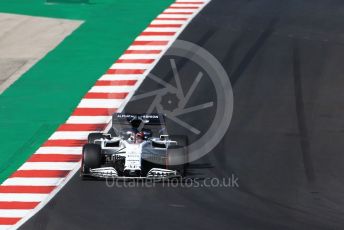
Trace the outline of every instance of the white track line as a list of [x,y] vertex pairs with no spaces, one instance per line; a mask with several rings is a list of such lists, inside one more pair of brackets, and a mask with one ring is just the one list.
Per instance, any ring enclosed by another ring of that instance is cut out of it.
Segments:
[[10,202],[10,201],[29,202],[39,202],[47,198],[48,196],[48,194],[40,194],[22,193],[0,193],[0,201],[5,201]]
[[[117,108],[122,104],[123,100],[121,99],[82,99],[79,105],[78,104],[78,108]],[[105,86],[108,87],[114,87],[112,86]],[[114,86],[117,87],[123,87],[121,86]],[[98,86],[101,87],[103,86]]]
[[134,90],[134,86],[93,86],[89,92],[107,93],[127,92]]
[[[161,20],[157,19],[151,22],[152,25],[158,25],[173,24],[180,24],[185,25],[185,22],[187,21],[179,20]],[[175,18],[177,17],[172,17]]]
[[111,116],[70,116],[66,123],[69,124],[103,124],[107,123],[111,120]]
[[23,209],[25,210],[21,209],[0,209],[1,217],[6,218],[11,218],[11,217],[15,218],[19,217],[23,217],[28,214],[31,210],[32,209]]
[[[153,22],[157,20],[161,21],[164,21],[162,20],[158,20],[161,18],[189,18],[193,15],[180,15],[164,14],[160,14],[158,18],[157,16],[157,19],[156,18]],[[178,20],[176,21],[180,22],[182,21]],[[166,20],[169,21],[171,20]]]
[[0,225],[0,230],[7,230],[11,228],[13,226],[11,225]]
[[203,2],[203,6],[204,6],[211,1],[205,0],[176,0],[175,3],[172,4],[175,4],[179,2]]
[[146,36],[142,35],[140,36],[139,36],[135,39],[138,41],[165,41],[170,40],[174,37],[172,36]]
[[[180,30],[180,28],[178,27],[161,27],[163,28],[155,27],[149,27],[145,30],[143,31],[146,32],[176,32]],[[160,47],[154,46],[150,49],[157,49]],[[135,47],[134,45],[133,47]],[[157,48],[154,48],[155,47]]]
[[87,140],[87,138],[89,134],[89,132],[85,131],[57,131],[48,139],[51,140],[66,139],[83,140]]
[[[126,75],[114,74],[116,75],[112,74],[106,74],[102,76],[99,80],[140,80],[138,79],[142,76],[140,75],[132,75],[130,74]],[[126,64],[129,65],[131,64]]]
[[165,13],[179,13],[183,12],[182,13],[186,12],[188,13],[192,13],[196,12],[196,9],[168,9],[163,12]]
[[172,4],[171,7],[198,7],[203,4]]
[[[161,56],[161,54],[124,54],[119,58],[122,59],[155,59]],[[149,39],[146,40],[150,41]],[[167,42],[167,39],[163,39],[166,40]]]
[[[160,50],[164,47],[157,45],[131,45],[129,48],[129,50]],[[145,66],[145,70],[146,68],[151,66],[151,64],[135,64],[132,66],[141,65],[147,65],[149,66]],[[133,66],[132,68],[134,68]]]
[[80,155],[82,151],[82,147],[40,147],[36,152],[36,154],[73,154]]
[[77,165],[81,165],[79,163],[73,162],[26,162],[18,169],[21,170],[73,170]]
[[[151,65],[149,64],[145,64],[127,63],[115,63],[109,68],[112,69],[145,69],[149,67]],[[142,49],[142,46],[131,46],[133,50],[135,49],[140,50],[141,47]],[[123,80],[128,79],[128,75],[122,74],[124,75],[120,75],[123,77]],[[135,74],[129,76],[135,76],[137,79],[137,75]],[[155,49],[159,49],[157,48],[155,48]],[[145,48],[144,46],[143,48]],[[154,51],[154,47],[153,49]]]
[[4,181],[2,185],[9,185],[28,186],[55,186],[59,185],[64,178],[35,178],[29,177],[31,178],[27,178],[17,177],[19,178],[13,177],[15,178],[10,178]]

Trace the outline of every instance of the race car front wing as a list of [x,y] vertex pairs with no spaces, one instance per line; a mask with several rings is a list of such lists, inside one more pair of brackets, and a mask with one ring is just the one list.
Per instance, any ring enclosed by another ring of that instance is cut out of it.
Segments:
[[117,171],[115,168],[111,167],[105,167],[101,168],[98,168],[90,169],[90,173],[83,176],[88,176],[97,178],[101,178],[106,179],[106,178],[119,179],[168,179],[177,178],[181,177],[176,170],[172,170],[159,168],[153,168],[148,172],[146,177],[133,177],[119,176]]

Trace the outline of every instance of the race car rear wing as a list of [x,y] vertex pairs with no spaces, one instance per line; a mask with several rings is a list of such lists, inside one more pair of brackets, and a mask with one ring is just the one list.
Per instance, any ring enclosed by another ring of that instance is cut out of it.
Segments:
[[165,119],[163,114],[157,114],[159,113],[151,114],[140,114],[120,113],[114,113],[112,117],[112,122],[115,126],[115,124],[126,125],[133,125],[134,122],[142,122],[146,125],[165,125]]

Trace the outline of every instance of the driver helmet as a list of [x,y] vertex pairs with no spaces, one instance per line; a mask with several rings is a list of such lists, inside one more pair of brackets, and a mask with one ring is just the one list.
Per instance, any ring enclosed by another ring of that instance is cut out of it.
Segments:
[[139,132],[137,133],[136,134],[136,141],[139,143],[143,142],[144,138],[144,132]]

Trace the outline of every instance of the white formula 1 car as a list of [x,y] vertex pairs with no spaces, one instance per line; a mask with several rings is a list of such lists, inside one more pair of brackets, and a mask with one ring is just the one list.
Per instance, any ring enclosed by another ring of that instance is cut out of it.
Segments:
[[81,178],[130,178],[134,179],[138,178],[167,179],[184,176],[185,163],[187,163],[187,138],[184,136],[170,136],[167,134],[164,116],[161,114],[134,114],[114,113],[112,121],[112,127],[108,133],[91,133],[88,137],[88,143],[83,146],[81,172]]

